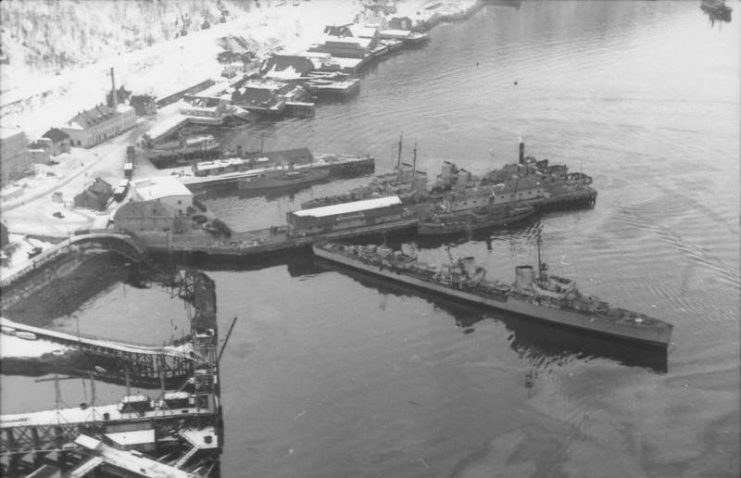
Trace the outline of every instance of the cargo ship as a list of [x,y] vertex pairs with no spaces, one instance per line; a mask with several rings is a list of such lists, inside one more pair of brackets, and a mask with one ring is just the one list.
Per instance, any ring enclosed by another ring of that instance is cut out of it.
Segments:
[[434,214],[418,223],[416,232],[420,236],[427,236],[453,234],[463,232],[470,232],[483,229],[511,224],[530,218],[535,214],[535,208],[528,205],[511,206],[501,205],[477,210],[454,213],[448,213]]
[[582,331],[637,343],[651,347],[665,349],[669,344],[673,328],[671,324],[643,314],[613,307],[596,297],[580,293],[573,280],[547,274],[545,264],[539,260],[537,271],[530,265],[515,266],[516,281],[512,284],[486,278],[486,270],[475,264],[472,257],[462,258],[439,267],[417,261],[416,257],[381,246],[344,245],[330,242],[313,244],[314,254],[321,258],[347,267],[390,279],[449,297]]
[[[183,169],[170,173],[175,176],[187,187],[192,190],[200,190],[212,187],[221,187],[238,185],[240,181],[272,170],[276,166],[268,166],[272,163],[265,158],[252,158],[248,159],[236,158],[230,158],[196,163],[190,168]],[[331,177],[351,177],[373,173],[375,166],[375,159],[370,156],[359,156],[323,153],[313,153],[311,157],[311,162],[291,163],[295,171],[326,170]]]

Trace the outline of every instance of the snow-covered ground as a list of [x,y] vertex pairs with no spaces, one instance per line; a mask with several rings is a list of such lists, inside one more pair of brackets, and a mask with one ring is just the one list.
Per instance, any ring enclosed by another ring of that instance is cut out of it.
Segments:
[[50,243],[31,238],[27,238],[22,235],[16,234],[10,234],[9,239],[12,246],[4,251],[7,256],[7,258],[0,267],[0,280],[4,280],[12,275],[28,266],[32,263],[32,258],[28,258],[28,253],[32,251],[35,247],[39,247],[42,251],[53,245]]
[[218,77],[222,68],[216,58],[221,49],[217,40],[227,35],[240,35],[261,49],[257,54],[266,54],[279,48],[288,51],[302,51],[322,37],[324,25],[350,22],[364,9],[360,1],[318,1],[313,2],[301,2],[263,3],[263,8],[256,8],[237,19],[172,40],[167,40],[136,51],[112,51],[110,56],[57,75],[51,74],[34,75],[27,73],[20,77],[9,76],[3,80],[3,91],[0,95],[0,111],[3,127],[17,126],[26,131],[29,138],[38,137],[50,127],[62,124],[78,112],[103,101],[110,86],[109,69],[114,68],[117,85],[122,85],[137,94],[150,93],[160,98],[211,77]]
[[25,358],[40,357],[45,354],[52,353],[63,353],[70,348],[50,341],[42,340],[28,340],[4,333],[0,333],[0,350],[3,358]]
[[[264,56],[274,51],[301,52],[323,39],[323,26],[361,21],[367,11],[366,4],[371,4],[371,0],[317,0],[305,1],[259,2],[260,7],[238,11],[233,20],[174,39],[161,41],[151,46],[131,51],[111,49],[108,54],[90,63],[53,74],[46,71],[34,72],[19,66],[4,65],[2,69],[2,92],[0,96],[0,117],[4,127],[17,126],[26,131],[29,138],[38,137],[50,127],[62,124],[78,112],[103,101],[110,86],[109,70],[114,67],[117,85],[123,85],[136,94],[149,93],[161,97],[197,83],[206,78],[217,78],[222,69],[216,58],[221,49],[218,40],[228,34],[242,37],[257,50],[257,55]],[[462,13],[474,7],[477,0],[442,1],[426,0],[400,0],[396,3],[397,13],[392,16],[407,16],[416,22],[425,21],[436,15]],[[117,2],[95,2],[101,8],[115,8]],[[73,8],[82,8],[79,3]]]

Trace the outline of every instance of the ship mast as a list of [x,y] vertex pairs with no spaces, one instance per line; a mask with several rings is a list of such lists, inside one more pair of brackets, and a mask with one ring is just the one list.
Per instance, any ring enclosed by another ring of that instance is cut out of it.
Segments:
[[397,170],[400,170],[401,166],[402,147],[403,135],[401,133],[400,138],[398,145],[398,149],[397,166],[396,165]]
[[416,142],[414,147],[413,154],[413,166],[412,177],[414,178],[416,174],[417,153],[417,145]]
[[541,244],[542,240],[541,235],[542,231],[541,227],[538,227],[537,240],[538,265],[538,275],[537,280],[544,280],[544,274],[547,270],[547,266],[541,259]]

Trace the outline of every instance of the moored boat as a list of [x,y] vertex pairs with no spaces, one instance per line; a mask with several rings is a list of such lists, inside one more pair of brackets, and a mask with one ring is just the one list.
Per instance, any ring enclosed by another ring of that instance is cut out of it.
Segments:
[[301,186],[311,184],[322,181],[328,178],[330,174],[329,169],[304,169],[298,170],[292,168],[284,169],[266,170],[258,174],[241,178],[238,181],[238,186],[240,190],[262,190]]
[[473,258],[464,258],[439,267],[417,261],[416,257],[381,246],[344,245],[335,243],[318,243],[313,245],[314,255],[332,262],[453,298],[584,331],[661,348],[668,346],[673,328],[671,324],[643,314],[613,307],[596,297],[580,293],[574,281],[545,273],[545,266],[542,262],[536,272],[530,264],[515,267],[516,279],[512,284],[486,278],[486,270],[474,264]]
[[14,335],[19,338],[27,340],[36,340],[38,339],[37,335],[31,332],[23,331],[16,331]]
[[535,208],[528,205],[510,206],[505,205],[486,208],[482,211],[466,211],[455,213],[434,214],[417,224],[417,234],[421,236],[441,235],[472,231],[515,223],[531,217],[535,212]]

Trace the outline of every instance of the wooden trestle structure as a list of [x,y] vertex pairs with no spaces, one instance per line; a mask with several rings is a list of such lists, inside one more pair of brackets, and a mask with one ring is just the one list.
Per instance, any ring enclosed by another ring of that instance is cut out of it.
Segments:
[[[163,393],[159,400],[152,401],[142,396],[127,396],[121,403],[105,405],[87,404],[76,407],[0,416],[0,476],[23,476],[30,470],[50,461],[64,469],[78,465],[85,459],[89,458],[90,452],[76,445],[75,440],[82,434],[112,443],[116,436],[142,434],[153,438],[147,446],[157,450],[178,450],[185,446],[181,437],[183,430],[213,430],[218,446],[210,446],[207,452],[215,459],[220,454],[223,441],[223,425],[218,372],[218,340],[214,285],[212,280],[201,272],[186,272],[178,278],[181,288],[181,297],[194,306],[188,351],[157,350],[106,340],[76,337],[73,344],[86,347],[101,357],[109,357],[127,368],[131,374],[161,378],[169,374],[179,374],[187,370],[178,392],[169,392],[180,397],[180,401],[168,401],[168,393]],[[64,334],[12,323],[15,328],[59,341],[69,340]],[[145,406],[132,407],[131,397],[137,401]],[[198,450],[191,449],[183,464]],[[59,393],[58,383],[55,379],[55,392]]]

